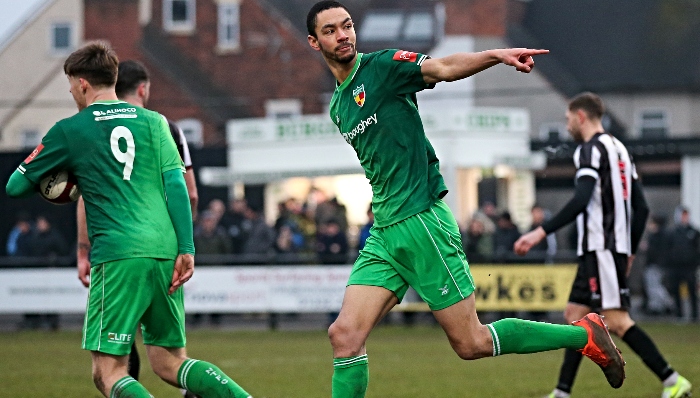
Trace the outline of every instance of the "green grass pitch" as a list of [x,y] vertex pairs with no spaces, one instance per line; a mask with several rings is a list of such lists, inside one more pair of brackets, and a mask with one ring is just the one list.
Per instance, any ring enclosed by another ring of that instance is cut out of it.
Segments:
[[[563,353],[559,351],[529,355],[511,355],[468,362],[460,360],[451,350],[440,328],[425,326],[409,327],[381,326],[371,335],[368,344],[370,371],[369,397],[540,397],[552,390],[555,383]],[[330,397],[330,383],[332,371],[331,349],[324,331],[313,332],[196,330],[188,334],[189,355],[216,363],[257,398],[310,397]],[[56,332],[42,332],[0,333],[0,397],[99,397],[91,381],[89,353],[80,349],[80,331]],[[627,362],[627,380],[619,391],[609,388],[600,370],[591,362],[586,360],[580,370],[574,393],[577,397],[659,397],[661,392],[661,383],[624,344],[619,343]],[[700,325],[646,324],[644,328],[653,338],[672,365],[700,387]],[[142,355],[142,383],[157,397],[180,397],[178,391],[157,379]],[[145,353],[141,345],[139,351]]]

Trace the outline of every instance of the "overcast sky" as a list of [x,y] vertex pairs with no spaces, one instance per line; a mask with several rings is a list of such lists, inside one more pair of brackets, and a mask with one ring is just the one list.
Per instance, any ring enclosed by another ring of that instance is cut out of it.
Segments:
[[31,11],[39,4],[46,0],[0,0],[0,42],[4,41],[7,35],[11,33],[24,18],[27,18]]

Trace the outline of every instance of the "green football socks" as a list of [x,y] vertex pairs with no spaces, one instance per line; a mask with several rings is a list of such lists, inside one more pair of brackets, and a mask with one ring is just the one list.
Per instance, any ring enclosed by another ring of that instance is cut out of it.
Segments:
[[178,382],[181,387],[197,395],[208,398],[213,397],[249,398],[251,396],[216,366],[208,362],[192,359],[186,359],[178,371]]
[[332,398],[359,398],[364,397],[367,389],[369,378],[368,363],[367,354],[358,356],[345,358],[334,358],[334,371],[332,379]]
[[152,395],[147,391],[143,385],[142,385],[131,376],[127,376],[118,380],[112,387],[110,394],[110,398],[152,398]]
[[587,344],[588,338],[587,332],[583,327],[570,325],[558,325],[541,322],[535,322],[512,318],[506,318],[487,325],[493,338],[493,356],[513,353],[524,354],[567,348],[576,350],[581,349]]

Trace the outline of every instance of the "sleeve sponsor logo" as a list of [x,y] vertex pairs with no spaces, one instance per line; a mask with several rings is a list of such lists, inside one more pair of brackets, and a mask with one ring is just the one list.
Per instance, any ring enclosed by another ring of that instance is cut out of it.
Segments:
[[25,164],[28,164],[37,157],[42,150],[43,150],[44,146],[43,144],[39,144],[32,152],[24,161]]
[[407,51],[399,50],[394,54],[393,59],[393,60],[397,61],[410,62],[415,62],[417,59],[417,53]]

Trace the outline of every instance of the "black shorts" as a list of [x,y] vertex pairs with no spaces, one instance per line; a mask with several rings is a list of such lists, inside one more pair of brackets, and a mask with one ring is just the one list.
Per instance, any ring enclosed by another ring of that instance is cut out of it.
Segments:
[[626,254],[615,253],[608,250],[583,253],[585,254],[578,257],[578,269],[569,298],[569,302],[587,306],[596,311],[611,309],[619,309],[630,310],[630,295],[626,275],[628,258]]

